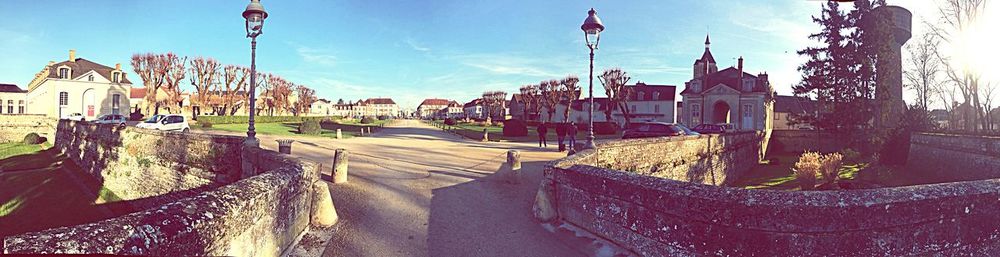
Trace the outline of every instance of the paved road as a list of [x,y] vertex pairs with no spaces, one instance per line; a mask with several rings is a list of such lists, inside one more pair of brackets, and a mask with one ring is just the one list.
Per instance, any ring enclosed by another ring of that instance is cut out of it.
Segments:
[[[419,121],[402,120],[371,137],[342,140],[311,138],[297,138],[292,150],[294,155],[324,163],[325,174],[329,172],[334,148],[344,148],[350,150],[349,183],[329,185],[340,220],[331,230],[310,232],[306,237],[320,238],[326,249],[305,249],[311,254],[321,253],[325,256],[573,256],[606,255],[607,247],[564,229],[548,230],[531,218],[531,208],[541,175],[544,163],[562,157],[566,154],[521,143],[479,143],[443,132]],[[508,149],[519,149],[522,154],[522,183],[510,184],[493,174],[501,167]],[[263,148],[276,149],[275,137],[262,135],[261,140]]]

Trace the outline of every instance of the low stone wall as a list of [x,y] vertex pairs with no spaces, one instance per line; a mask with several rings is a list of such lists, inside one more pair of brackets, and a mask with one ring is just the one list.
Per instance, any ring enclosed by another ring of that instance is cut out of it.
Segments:
[[787,152],[801,152],[808,151],[831,152],[837,152],[848,146],[848,142],[837,141],[835,137],[828,133],[812,130],[773,130],[771,134],[770,147],[774,150],[781,150]]
[[594,154],[587,158],[587,164],[605,168],[627,171],[660,178],[714,185],[727,185],[735,181],[745,172],[759,163],[761,150],[762,133],[751,132],[720,135],[707,135],[676,137],[667,137],[611,141],[600,145]]
[[926,133],[914,133],[911,137],[907,168],[916,171],[921,171],[941,177],[953,178],[953,180],[974,180],[1000,178],[1000,137],[940,134]]
[[62,120],[59,124],[54,147],[59,150],[91,176],[102,182],[104,187],[123,200],[131,200],[159,196],[174,192],[190,190],[212,185],[230,183],[240,178],[242,137],[168,132],[127,127],[123,128],[113,125],[96,125],[91,123]]
[[0,143],[21,142],[28,133],[36,133],[46,138],[48,142],[53,142],[55,138],[56,124],[56,119],[49,118],[42,115],[4,114],[0,116]]
[[[192,186],[195,193],[178,199],[171,199],[152,208],[99,222],[59,228],[10,236],[4,239],[4,253],[68,253],[179,256],[280,256],[307,229],[321,203],[314,203],[315,194],[328,192],[315,185],[320,182],[317,163],[254,147],[241,146],[242,138],[117,128],[70,122],[62,122],[56,146],[63,148],[71,159],[93,175],[102,177],[105,187],[121,187],[113,190],[120,190],[130,186],[137,192],[119,191],[132,198],[152,194],[144,191],[179,190]],[[168,182],[165,177],[179,179],[176,187],[160,187]],[[205,182],[209,187],[197,185]]]
[[[967,255],[994,256],[1000,254],[1000,199],[1000,180],[983,180],[907,187],[838,191],[811,191],[799,192],[729,188],[648,176],[638,173],[604,168],[598,163],[614,156],[602,150],[587,150],[547,165],[533,210],[535,216],[543,222],[568,223],[611,241],[642,256],[852,256]],[[642,159],[630,155],[649,155],[647,152],[618,153],[625,163]]]

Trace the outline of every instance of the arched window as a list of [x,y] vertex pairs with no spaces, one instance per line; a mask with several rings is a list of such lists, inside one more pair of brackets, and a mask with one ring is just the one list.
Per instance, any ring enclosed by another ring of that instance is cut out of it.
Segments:
[[92,81],[90,82],[94,81],[94,77],[93,75],[89,75],[88,77],[88,81]]

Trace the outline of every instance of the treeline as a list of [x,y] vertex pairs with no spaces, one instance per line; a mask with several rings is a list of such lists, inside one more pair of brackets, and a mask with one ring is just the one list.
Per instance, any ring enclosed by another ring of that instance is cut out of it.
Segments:
[[[151,53],[142,53],[132,55],[131,63],[135,72],[142,81],[146,90],[144,111],[148,113],[158,114],[161,108],[170,113],[177,113],[181,111],[184,92],[180,88],[181,83],[189,83],[196,89],[190,98],[191,110],[195,115],[204,114],[221,116],[235,115],[243,109],[249,107],[250,78],[251,72],[248,67],[235,65],[224,65],[212,58],[196,57],[189,61],[187,57],[181,57],[172,53],[159,54]],[[254,89],[258,93],[256,114],[265,113],[272,116],[276,114],[289,113],[297,116],[308,112],[311,105],[317,98],[314,90],[306,86],[290,82],[277,75],[258,72]]]

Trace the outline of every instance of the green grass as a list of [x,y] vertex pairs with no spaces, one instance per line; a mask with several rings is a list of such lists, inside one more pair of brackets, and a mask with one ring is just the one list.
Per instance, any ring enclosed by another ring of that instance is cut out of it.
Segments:
[[[386,120],[378,120],[371,124],[361,124],[355,120],[343,120],[335,122],[327,122],[321,123],[321,133],[317,135],[301,134],[298,133],[298,127],[300,123],[296,122],[274,123],[255,123],[255,131],[260,134],[280,136],[304,136],[315,137],[336,138],[336,130],[341,129],[343,139],[359,136],[363,127],[377,127],[390,121]],[[210,128],[203,128],[201,129],[217,130],[235,132],[246,132],[248,124],[222,124],[220,125],[214,125]],[[372,129],[373,133],[377,128]]]
[[48,143],[43,144],[33,145],[18,143],[2,143],[0,146],[0,159],[5,159],[14,156],[27,154],[31,154],[42,150],[49,147]]
[[[864,180],[888,187],[892,187],[951,182],[956,181],[953,179],[940,177],[934,174],[894,167],[879,165],[872,165],[868,163],[846,163],[839,169],[839,179],[844,180],[861,179],[859,172],[864,169],[866,174],[871,174]],[[748,171],[745,175],[733,184],[733,186],[751,189],[793,190],[800,190],[799,185],[796,181],[791,168],[798,159],[800,153],[779,153],[767,157],[770,158],[777,158],[780,164],[770,165],[761,164]]]
[[[121,201],[113,193],[101,186],[101,182],[90,176],[82,174],[81,169],[68,160],[54,149],[50,149],[0,159],[0,197],[0,236],[9,235],[58,227],[88,223],[113,217],[116,215],[102,210],[98,203]],[[80,178],[82,184],[73,180],[73,176]]]

